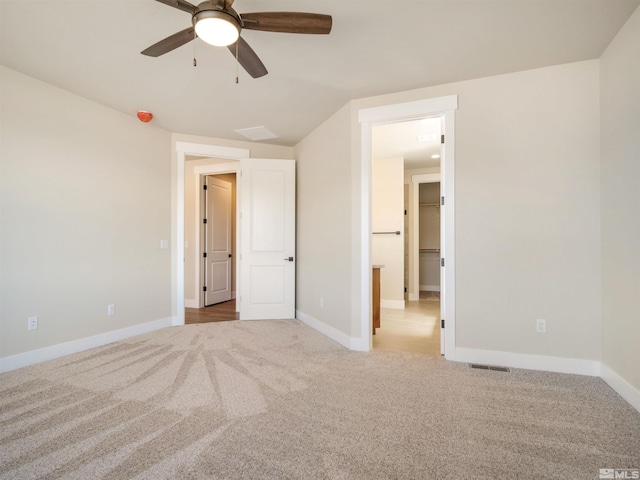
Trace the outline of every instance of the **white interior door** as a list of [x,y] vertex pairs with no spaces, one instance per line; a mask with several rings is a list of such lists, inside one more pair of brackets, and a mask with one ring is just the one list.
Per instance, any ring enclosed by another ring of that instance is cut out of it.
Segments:
[[241,271],[240,320],[271,319],[287,319],[295,317],[295,160],[247,159],[241,161],[240,193],[241,223]]
[[232,184],[208,175],[205,181],[205,213],[204,218],[206,219],[203,257],[205,265],[205,306],[231,300],[231,267],[232,237],[231,232],[232,210]]

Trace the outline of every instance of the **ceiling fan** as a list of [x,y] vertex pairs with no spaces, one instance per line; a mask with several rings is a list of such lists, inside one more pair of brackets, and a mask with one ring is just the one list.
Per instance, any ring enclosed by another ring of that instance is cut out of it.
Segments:
[[288,33],[311,34],[329,34],[332,27],[332,19],[331,15],[295,12],[263,12],[239,14],[232,8],[233,0],[206,0],[196,6],[184,0],[155,0],[161,3],[179,9],[192,15],[192,26],[170,36],[140,52],[146,56],[157,57],[169,52],[199,37],[204,41],[214,46],[227,46],[243,68],[255,79],[268,73],[264,65],[255,52],[240,35],[242,29]]

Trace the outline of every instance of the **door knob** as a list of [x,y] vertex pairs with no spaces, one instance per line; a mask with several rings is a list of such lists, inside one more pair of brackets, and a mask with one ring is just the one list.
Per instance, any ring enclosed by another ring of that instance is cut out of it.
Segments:
[[294,261],[294,257],[289,257],[284,259],[286,261],[292,262]]

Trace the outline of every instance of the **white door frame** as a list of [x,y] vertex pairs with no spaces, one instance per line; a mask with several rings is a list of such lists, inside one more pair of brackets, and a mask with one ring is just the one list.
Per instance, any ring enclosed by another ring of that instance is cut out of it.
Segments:
[[[184,325],[185,317],[184,285],[185,231],[184,227],[185,213],[185,165],[187,156],[193,156],[219,158],[239,161],[243,158],[249,158],[250,150],[229,147],[183,142],[175,142],[175,168],[172,172],[173,182],[172,203],[175,207],[172,212],[172,325]],[[229,164],[218,164],[209,166],[201,166],[206,171],[197,171],[201,174],[214,173],[228,173],[234,171],[228,169]],[[241,169],[238,162],[236,173]],[[238,186],[240,182],[236,182]]]
[[371,151],[372,129],[374,125],[438,116],[443,117],[445,141],[441,163],[441,195],[445,196],[445,203],[443,207],[445,214],[445,234],[446,244],[441,247],[445,253],[445,283],[443,287],[446,293],[444,304],[446,334],[445,339],[445,358],[455,361],[455,225],[454,221],[455,191],[454,171],[455,137],[455,111],[458,106],[458,95],[441,97],[385,106],[360,109],[358,113],[358,119],[361,125],[361,221],[360,225],[361,245],[359,262],[361,299],[360,310],[360,337],[357,343],[357,350],[370,350],[372,342],[371,319],[371,189],[372,155]]

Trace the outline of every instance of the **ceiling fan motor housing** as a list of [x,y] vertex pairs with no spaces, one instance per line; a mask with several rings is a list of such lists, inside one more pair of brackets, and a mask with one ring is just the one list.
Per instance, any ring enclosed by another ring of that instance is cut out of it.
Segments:
[[[205,30],[201,27],[207,23],[217,23],[214,29],[229,29],[229,35],[236,36],[231,43],[235,42],[241,31],[241,21],[238,15],[233,11],[225,11],[219,10],[212,4],[206,2],[198,6],[198,11],[193,15],[192,22],[198,36],[208,43],[219,46],[225,46],[230,43],[217,43],[208,38]],[[200,22],[200,29],[198,25]]]
[[224,4],[223,0],[218,6],[215,1],[205,1],[197,6],[197,9],[192,18],[193,26],[200,20],[207,18],[217,18],[225,20],[231,23],[239,29],[241,29],[242,22],[240,17],[234,9],[224,9]]

